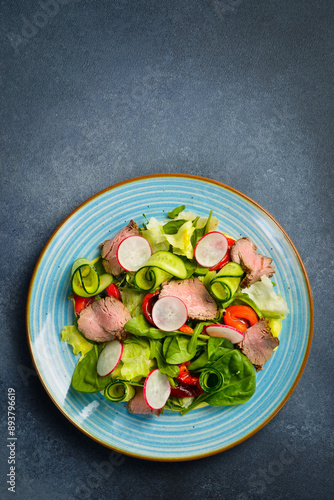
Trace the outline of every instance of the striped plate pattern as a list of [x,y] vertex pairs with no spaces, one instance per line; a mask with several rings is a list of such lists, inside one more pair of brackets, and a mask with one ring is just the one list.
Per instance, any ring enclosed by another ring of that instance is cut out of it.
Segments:
[[[310,285],[302,262],[292,242],[282,228],[263,208],[241,193],[225,185],[206,178],[173,174],[136,178],[111,187],[91,198],[76,209],[51,236],[38,261],[30,285],[27,307],[27,327],[30,350],[38,374],[49,396],[68,419],[83,432],[96,441],[119,452],[149,460],[189,460],[214,454],[236,445],[254,434],[272,418],[291,395],[305,367],[312,339],[313,309]],[[129,413],[124,405],[108,403],[100,393],[91,395],[76,392],[71,387],[71,377],[77,360],[68,344],[60,341],[60,333],[64,326],[73,323],[72,305],[67,298],[70,292],[69,280],[71,264],[76,258],[83,257],[92,259],[99,255],[99,244],[117,233],[132,217],[139,225],[152,215],[162,220],[166,213],[181,204],[198,215],[207,216],[211,208],[220,221],[219,228],[235,237],[248,236],[258,247],[260,253],[273,257],[276,270],[275,279],[277,289],[286,300],[291,312],[285,320],[279,347],[263,370],[257,374],[257,389],[252,399],[246,404],[221,408],[208,407],[193,411],[181,418],[178,413],[168,412],[159,417],[135,416]]]

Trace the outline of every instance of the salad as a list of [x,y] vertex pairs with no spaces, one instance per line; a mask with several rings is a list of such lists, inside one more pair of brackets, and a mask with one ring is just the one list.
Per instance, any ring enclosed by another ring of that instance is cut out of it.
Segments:
[[152,217],[139,226],[132,220],[118,234],[102,243],[100,256],[92,262],[84,257],[74,260],[71,271],[71,299],[74,309],[74,323],[62,329],[61,340],[71,344],[74,354],[79,356],[72,378],[72,385],[75,390],[87,393],[102,393],[110,403],[126,403],[129,411],[135,414],[160,414],[167,410],[175,411],[182,415],[206,405],[219,406],[242,404],[252,397],[256,389],[256,371],[262,369],[279,345],[279,336],[284,318],[289,312],[286,301],[275,290],[275,284],[271,279],[275,272],[271,258],[260,254],[255,244],[247,236],[237,239],[218,229],[219,220],[210,212],[206,218],[197,216],[182,206],[174,208],[163,221]]

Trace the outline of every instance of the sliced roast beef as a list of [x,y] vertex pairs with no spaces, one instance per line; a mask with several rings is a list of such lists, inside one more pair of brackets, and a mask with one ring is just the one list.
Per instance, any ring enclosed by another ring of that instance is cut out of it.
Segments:
[[160,410],[153,410],[146,404],[143,391],[143,388],[139,387],[136,388],[136,393],[133,399],[130,400],[127,405],[129,411],[134,414],[142,414],[151,415],[149,414],[156,415],[160,415]]
[[239,345],[240,349],[255,366],[257,370],[261,370],[264,363],[269,360],[274,350],[279,344],[279,339],[273,336],[266,319],[262,318],[255,324],[246,330],[244,340]]
[[218,312],[217,304],[216,303],[207,290],[204,284],[197,278],[191,278],[193,279],[177,280],[173,280],[163,283],[159,297],[172,296],[177,297],[183,301],[187,308],[188,312],[188,317],[191,319],[204,320],[209,320],[213,319],[217,316]]
[[116,255],[117,250],[118,246],[122,240],[129,236],[135,235],[139,235],[138,225],[135,221],[131,220],[128,225],[123,228],[113,239],[106,240],[102,245],[101,255],[104,268],[109,273],[115,276],[119,276],[123,270],[118,263]]
[[124,328],[125,323],[131,319],[131,316],[128,310],[121,301],[113,297],[106,297],[95,301],[81,312],[78,319],[78,328],[86,338],[98,342],[103,342],[125,338],[128,334]]
[[231,259],[232,261],[240,264],[246,274],[240,284],[241,288],[245,288],[259,280],[261,276],[272,277],[275,271],[271,265],[273,259],[257,253],[257,248],[249,238],[243,237],[235,242],[232,246],[230,250]]

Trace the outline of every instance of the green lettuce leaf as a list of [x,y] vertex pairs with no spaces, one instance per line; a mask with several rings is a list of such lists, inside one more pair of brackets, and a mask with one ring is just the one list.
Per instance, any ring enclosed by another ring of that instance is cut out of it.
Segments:
[[142,338],[131,337],[123,342],[123,351],[121,361],[118,366],[112,373],[112,378],[119,378],[127,380],[139,380],[143,377],[146,377],[150,372],[155,362],[150,357],[151,352],[149,340]]
[[170,244],[173,248],[173,252],[178,255],[183,255],[190,259],[193,259],[193,247],[191,243],[191,238],[195,228],[190,221],[184,222],[177,230],[174,234],[166,234],[164,230],[165,221],[159,222],[156,218],[152,217],[146,226],[146,230],[141,231],[141,235],[148,240],[151,245],[154,252],[160,250],[169,250]]
[[141,231],[141,235],[150,243],[153,252],[161,250],[168,251],[170,246],[166,238],[166,235],[163,228],[164,222],[159,222],[156,218],[152,217],[149,222],[146,226],[146,229]]
[[143,299],[146,293],[147,292],[142,292],[129,286],[126,286],[121,289],[121,293],[122,301],[129,311],[132,317],[134,317],[142,313],[142,305]]
[[189,260],[193,258],[193,247],[191,242],[191,238],[193,233],[195,229],[191,221],[187,221],[178,229],[177,233],[173,234],[167,234],[165,235],[168,242],[173,248],[173,253],[186,256]]
[[[185,211],[184,212],[180,212],[176,218],[177,219],[184,219],[192,222],[196,219],[196,228],[205,230],[204,229],[208,232],[216,230],[217,227],[219,223],[218,219],[214,216],[204,217],[205,216],[199,217],[197,217],[195,213]],[[203,233],[204,235],[204,230]]]
[[71,325],[69,326],[65,326],[61,333],[61,341],[67,341],[72,347],[74,355],[81,354],[82,357],[93,348],[93,343],[89,342],[79,331],[75,325]]
[[286,301],[279,295],[275,293],[274,289],[274,285],[268,277],[262,276],[260,280],[255,283],[251,285],[244,291],[241,293],[246,293],[255,303],[257,307],[261,310],[264,316],[270,318],[279,318],[288,314],[289,310]]
[[[164,221],[158,221],[155,217],[150,218],[149,222],[145,225],[145,229],[141,231],[142,236],[148,240],[151,245],[154,252],[160,250],[168,250],[171,244],[174,253],[192,259],[193,257],[193,236],[195,232],[205,228],[209,231],[215,230],[218,224],[218,219],[215,217],[197,217],[191,212],[183,211],[177,214],[179,207],[173,214],[173,221],[168,222]],[[196,224],[192,223],[196,218]]]

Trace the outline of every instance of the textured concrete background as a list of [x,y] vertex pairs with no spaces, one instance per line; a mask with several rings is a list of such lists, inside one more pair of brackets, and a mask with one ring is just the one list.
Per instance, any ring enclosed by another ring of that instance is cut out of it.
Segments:
[[[5,0],[1,2],[1,185],[0,203],[1,209],[1,424],[2,428],[0,498],[35,499],[205,499],[333,499],[333,350],[332,346],[333,218],[333,39],[334,3],[330,0],[171,0],[167,2],[124,0]],[[306,265],[314,295],[315,317],[314,339],[307,367],[293,395],[276,417],[262,430],[241,445],[213,457],[186,463],[153,463],[127,457],[118,457],[82,434],[67,421],[50,400],[32,368],[25,332],[25,305],[29,281],[39,255],[52,232],[71,211],[90,196],[115,183],[139,175],[168,172],[191,173],[216,179],[245,193],[269,211],[290,235]],[[7,491],[6,478],[8,471],[6,445],[7,387],[17,388],[17,482],[15,495]]]

